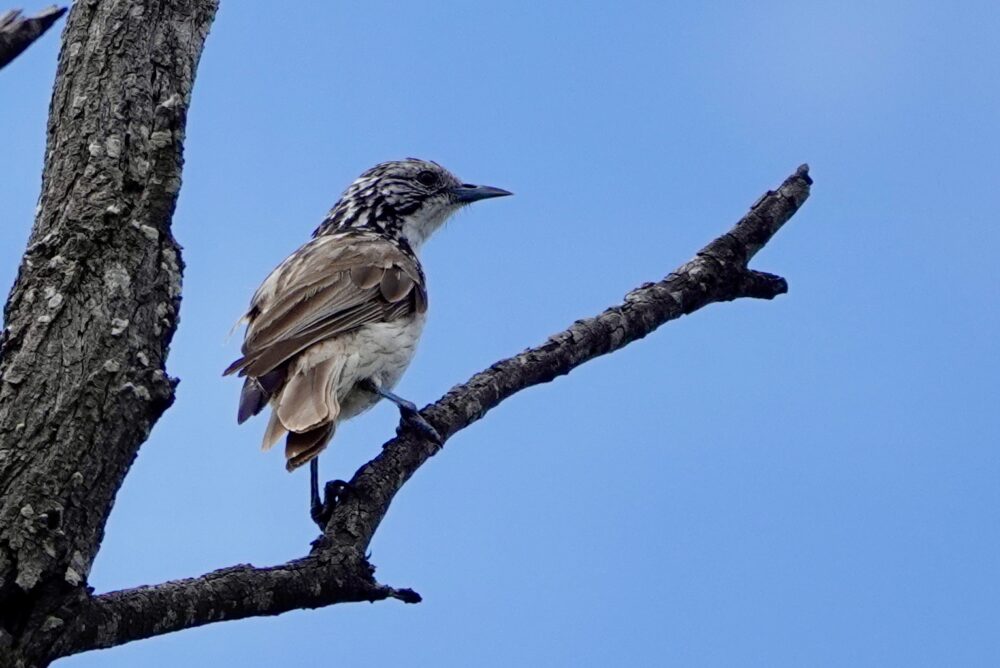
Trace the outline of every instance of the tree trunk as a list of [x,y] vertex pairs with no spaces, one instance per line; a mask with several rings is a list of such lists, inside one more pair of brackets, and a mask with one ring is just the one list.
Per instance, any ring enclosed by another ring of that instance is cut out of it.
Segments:
[[48,652],[80,599],[118,488],[153,424],[173,400],[175,381],[165,373],[166,353],[177,324],[183,263],[169,227],[180,187],[185,122],[197,63],[216,8],[215,0],[78,1],[68,17],[51,105],[42,191],[37,218],[4,315],[5,328],[0,339],[0,655],[8,666],[47,665]]

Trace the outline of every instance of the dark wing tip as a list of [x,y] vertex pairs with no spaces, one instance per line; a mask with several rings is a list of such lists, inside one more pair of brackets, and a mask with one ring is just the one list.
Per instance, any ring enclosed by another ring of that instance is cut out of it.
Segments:
[[222,374],[223,376],[227,376],[241,369],[247,362],[246,358],[242,357],[236,360],[225,369]]
[[283,384],[285,379],[286,367],[281,367],[259,377],[249,377],[245,380],[241,393],[237,419],[239,425],[251,417],[260,413],[274,395]]
[[238,424],[242,424],[250,417],[259,413],[267,402],[267,398],[265,392],[255,378],[247,378],[244,383],[241,393],[237,417]]

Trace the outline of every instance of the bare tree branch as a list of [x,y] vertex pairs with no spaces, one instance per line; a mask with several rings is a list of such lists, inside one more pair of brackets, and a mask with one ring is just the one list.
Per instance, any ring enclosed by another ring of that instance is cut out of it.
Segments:
[[50,28],[62,15],[66,13],[67,9],[53,6],[44,10],[34,17],[22,17],[20,10],[10,10],[0,15],[0,70],[8,64]]
[[146,638],[213,622],[279,614],[290,610],[321,607],[335,603],[377,601],[393,598],[411,603],[419,602],[420,596],[409,590],[398,590],[374,583],[370,565],[347,555],[338,558],[322,555],[295,560],[277,567],[263,568],[241,565],[215,571],[197,578],[168,582],[152,587],[143,587],[106,594],[92,599],[82,606],[56,655],[62,656],[88,650],[117,646],[133,640]]
[[[399,590],[377,584],[364,554],[397,491],[438,448],[417,433],[406,432],[385,444],[380,454],[358,470],[335,509],[322,537],[316,541],[310,556],[276,567],[260,568],[244,565],[209,573],[198,578],[104,594],[83,601],[62,637],[57,656],[101,648],[210,623],[348,602],[395,599],[415,604],[421,598],[410,589]],[[691,260],[657,283],[648,283],[628,293],[622,303],[550,337],[544,344],[490,366],[421,411],[446,440],[481,417],[514,393],[565,374],[589,360],[614,351],[649,334],[663,324],[713,303],[746,297],[770,299],[787,291],[787,283],[781,277],[748,269],[747,264],[808,198],[812,181],[804,164],[777,189],[766,193],[732,229],[707,245]]]

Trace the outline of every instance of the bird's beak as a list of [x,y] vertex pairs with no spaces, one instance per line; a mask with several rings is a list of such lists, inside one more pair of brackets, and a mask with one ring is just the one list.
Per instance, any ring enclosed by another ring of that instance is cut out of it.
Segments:
[[469,184],[463,184],[450,190],[456,202],[466,204],[485,199],[513,195],[509,191],[495,187]]

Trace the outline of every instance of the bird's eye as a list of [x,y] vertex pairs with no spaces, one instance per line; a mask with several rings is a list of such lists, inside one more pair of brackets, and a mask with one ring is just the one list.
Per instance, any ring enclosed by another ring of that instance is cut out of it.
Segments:
[[432,187],[437,185],[439,180],[437,175],[433,172],[425,170],[418,173],[416,179],[419,183],[427,187]]

